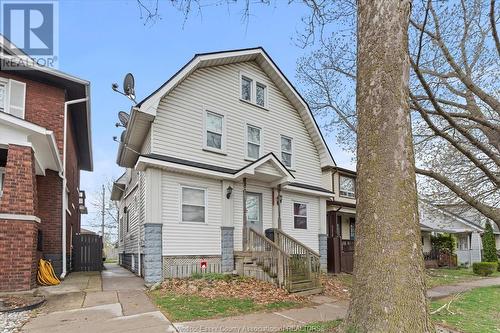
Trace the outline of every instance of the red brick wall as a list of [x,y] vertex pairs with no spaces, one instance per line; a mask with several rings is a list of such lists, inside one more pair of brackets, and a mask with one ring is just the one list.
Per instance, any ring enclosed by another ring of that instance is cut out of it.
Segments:
[[0,265],[1,269],[0,276],[0,291],[9,291],[28,290],[36,286],[37,258],[37,250],[36,252],[38,222],[15,220],[0,220]]
[[9,145],[8,150],[7,161],[5,171],[3,194],[0,198],[0,212],[4,213],[30,215],[36,215],[38,206],[37,187],[35,175],[35,163],[33,153],[31,147],[13,145]]

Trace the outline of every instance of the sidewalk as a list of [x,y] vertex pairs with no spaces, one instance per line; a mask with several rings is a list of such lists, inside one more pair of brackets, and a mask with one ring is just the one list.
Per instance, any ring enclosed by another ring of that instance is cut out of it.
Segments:
[[[323,296],[316,296],[311,300],[319,305],[311,307],[283,311],[271,313],[261,313],[216,319],[202,320],[189,322],[173,323],[180,333],[187,332],[273,332],[281,330],[284,328],[297,328],[312,322],[327,321],[339,319],[343,319],[347,313],[349,304],[345,301],[343,302]],[[439,286],[428,290],[427,295],[431,300],[446,297],[461,292],[470,290],[476,288],[496,285],[500,285],[500,278],[484,279],[464,282],[453,285]],[[451,331],[442,329],[442,333]]]
[[86,272],[72,273],[58,286],[40,288],[40,292],[46,295],[48,303],[40,309],[38,316],[34,318],[23,327],[22,332],[31,332],[35,333],[48,332],[55,333],[60,332],[83,333],[104,332],[108,333],[117,332],[176,332],[171,324],[147,297],[142,279],[121,267],[115,264],[106,264],[106,270],[99,274],[99,272]]

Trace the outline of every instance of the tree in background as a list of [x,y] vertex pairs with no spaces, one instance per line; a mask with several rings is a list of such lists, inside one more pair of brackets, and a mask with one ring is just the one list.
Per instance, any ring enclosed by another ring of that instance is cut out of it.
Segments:
[[490,223],[488,221],[486,224],[485,231],[482,237],[483,252],[483,256],[482,261],[485,262],[496,262],[498,261],[497,252],[494,233],[493,234],[493,229]]
[[[410,106],[412,113],[412,127],[417,164],[421,194],[434,203],[456,206],[466,203],[500,226],[500,94],[500,45],[497,27],[499,9],[494,0],[429,1],[413,2],[409,31],[411,73],[410,82]],[[356,97],[356,81],[359,76],[356,70],[356,29],[354,13],[351,13],[351,19],[344,19],[342,28],[321,40],[318,49],[298,62],[298,77],[306,88],[305,96],[317,118],[322,120],[328,132],[336,132],[339,142],[354,152],[357,132]],[[349,15],[349,11],[345,9],[344,14]]]
[[103,239],[106,244],[112,244],[116,243],[118,235],[118,202],[114,201],[110,199],[113,186],[113,182],[110,180],[106,180],[101,189],[93,194],[90,202],[91,210],[89,213],[90,217],[89,221],[89,225],[93,230],[98,231],[102,236],[102,230],[104,225],[104,234]]

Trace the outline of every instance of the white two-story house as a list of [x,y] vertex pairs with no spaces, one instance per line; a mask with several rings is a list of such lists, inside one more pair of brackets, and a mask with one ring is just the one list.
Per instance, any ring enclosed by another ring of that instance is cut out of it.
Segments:
[[[169,277],[188,276],[194,272],[234,272],[269,278],[289,287],[300,278],[315,276],[320,267],[326,270],[326,222],[327,200],[333,199],[334,191],[329,171],[335,164],[322,135],[306,103],[265,51],[261,47],[196,55],[172,77],[149,96],[132,108],[129,122],[120,142],[117,163],[127,170],[114,184],[113,199],[120,201],[120,224],[119,241],[120,263],[143,276],[150,283]],[[296,260],[306,262],[308,272],[300,272]]]

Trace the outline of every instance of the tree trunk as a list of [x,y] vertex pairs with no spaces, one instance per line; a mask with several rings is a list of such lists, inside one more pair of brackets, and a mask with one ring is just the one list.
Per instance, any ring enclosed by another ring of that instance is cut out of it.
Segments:
[[382,1],[358,0],[357,102],[358,127],[357,168],[357,222],[354,268],[354,283],[346,330],[357,332],[434,332],[429,316],[424,275],[424,267],[418,214],[414,159],[410,121],[408,84],[409,80],[408,29],[411,0],[386,0]]

